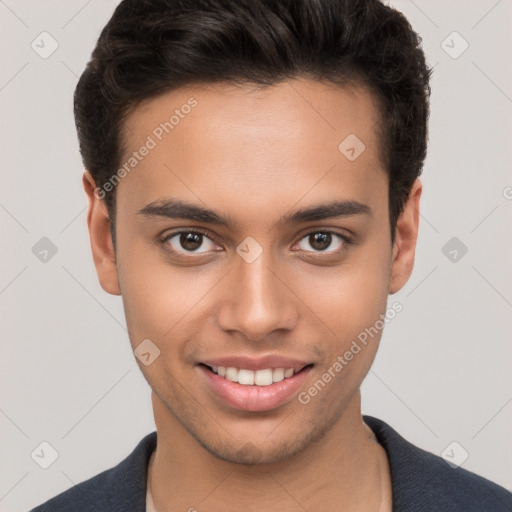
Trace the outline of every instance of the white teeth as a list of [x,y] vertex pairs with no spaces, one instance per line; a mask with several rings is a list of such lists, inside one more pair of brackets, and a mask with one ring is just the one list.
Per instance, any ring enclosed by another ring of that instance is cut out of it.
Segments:
[[274,383],[279,382],[294,375],[294,368],[283,369],[285,368],[266,369],[254,371],[246,369],[239,369],[232,367],[212,366],[211,369],[221,377],[223,377],[230,381],[244,385],[249,385],[268,386]]
[[226,373],[225,378],[233,382],[237,382],[238,380],[238,373],[239,373],[237,369],[232,367],[228,367],[227,369],[226,367]]
[[285,370],[282,368],[277,368],[273,370],[272,379],[273,377],[273,382],[279,382],[283,380],[284,378]]
[[255,372],[250,370],[242,369],[241,368],[238,372],[238,383],[245,385],[253,385],[255,382]]
[[259,370],[255,372],[254,381],[255,384],[261,386],[267,386],[272,384],[273,382],[273,373],[271,369],[265,369],[263,370]]

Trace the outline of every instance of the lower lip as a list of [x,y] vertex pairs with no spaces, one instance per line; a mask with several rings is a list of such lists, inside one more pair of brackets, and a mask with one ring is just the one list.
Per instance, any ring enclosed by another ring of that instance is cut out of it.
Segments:
[[206,379],[206,381],[215,394],[219,397],[226,403],[235,409],[255,412],[271,410],[278,407],[295,396],[298,391],[304,383],[311,369],[311,366],[306,367],[298,373],[281,381],[267,386],[245,385],[233,382],[216,374],[202,365],[197,366]]

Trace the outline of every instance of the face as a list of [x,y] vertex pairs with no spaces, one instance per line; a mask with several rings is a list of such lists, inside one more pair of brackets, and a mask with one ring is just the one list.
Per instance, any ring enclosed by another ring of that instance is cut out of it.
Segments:
[[145,102],[127,119],[123,135],[127,149],[121,165],[127,164],[116,190],[116,220],[117,250],[114,256],[104,204],[92,192],[96,185],[87,174],[83,183],[90,198],[89,223],[93,253],[101,284],[107,292],[122,295],[131,344],[134,351],[144,340],[151,355],[157,346],[161,354],[148,365],[139,365],[154,394],[154,404],[216,457],[236,462],[274,462],[292,456],[320,438],[336,424],[367,374],[378,347],[381,331],[362,344],[361,333],[377,324],[386,311],[388,294],[399,290],[411,273],[417,227],[417,204],[421,189],[418,182],[398,224],[396,244],[391,243],[388,210],[388,177],[382,165],[377,128],[380,123],[375,98],[364,89],[334,86],[298,79],[265,88],[218,85],[182,88]]

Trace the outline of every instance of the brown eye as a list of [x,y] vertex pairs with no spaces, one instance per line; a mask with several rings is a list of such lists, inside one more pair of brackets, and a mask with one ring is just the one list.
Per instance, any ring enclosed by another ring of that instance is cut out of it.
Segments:
[[165,237],[164,242],[171,246],[171,248],[174,252],[183,254],[190,253],[202,254],[214,250],[216,245],[213,241],[204,234],[200,232],[190,231],[185,232],[178,232]]
[[[345,241],[343,237],[339,234],[327,231],[321,231],[317,232],[313,232],[302,238],[298,245],[300,249],[309,252],[337,252],[342,248]],[[333,246],[335,246],[328,251],[326,249]],[[309,248],[306,246],[309,245]]]
[[184,233],[180,235],[179,242],[181,246],[188,251],[194,251],[198,249],[202,245],[203,239],[202,241],[203,235],[196,233]]
[[310,244],[315,250],[322,251],[328,248],[332,241],[332,235],[329,233],[316,233],[309,235],[309,240],[308,240]]

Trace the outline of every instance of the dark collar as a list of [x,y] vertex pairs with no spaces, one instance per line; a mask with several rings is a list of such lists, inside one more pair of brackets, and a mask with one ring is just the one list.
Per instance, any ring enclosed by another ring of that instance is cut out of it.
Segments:
[[[479,476],[461,468],[454,469],[440,457],[434,455],[411,444],[383,421],[370,416],[363,416],[364,421],[373,431],[378,441],[384,448],[387,454],[390,466],[393,492],[393,512],[488,512],[512,512],[512,494],[505,489]],[[149,459],[157,444],[157,432],[152,432],[143,438],[128,457],[116,466],[97,475],[92,478],[69,489],[40,506],[35,508],[31,512],[60,512],[71,510],[82,512],[145,512],[147,473]]]

